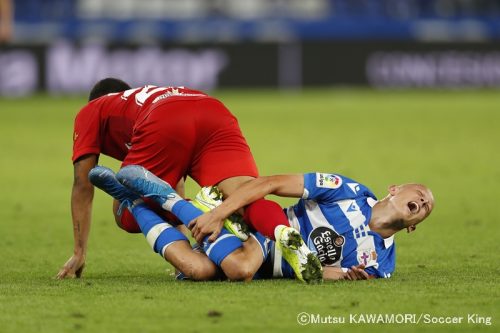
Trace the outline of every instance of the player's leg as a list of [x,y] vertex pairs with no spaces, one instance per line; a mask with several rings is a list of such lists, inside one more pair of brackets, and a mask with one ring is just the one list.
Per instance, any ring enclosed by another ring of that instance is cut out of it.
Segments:
[[[113,211],[115,222],[119,228],[129,233],[141,233],[141,230],[134,217],[129,210],[125,209],[120,210],[120,203],[116,198],[113,202]],[[178,229],[186,235],[188,235],[189,230],[186,228],[179,228],[180,226],[184,227],[173,214],[164,210],[160,207],[150,200],[145,199],[145,202],[149,207],[151,209],[165,221],[167,221],[171,224],[178,227]]]
[[229,280],[238,281],[248,281],[252,280],[266,258],[268,253],[267,248],[267,244],[269,241],[261,235],[256,236],[255,234],[251,234],[248,240],[243,243],[242,247],[235,250],[222,261],[220,265],[221,268]]
[[[203,247],[206,254],[217,266],[221,267],[223,271],[230,280],[249,280],[257,271],[262,263],[264,250],[260,250],[263,245],[253,237],[248,240],[249,243],[244,249],[241,240],[223,228],[218,238],[211,244],[205,239],[203,243]],[[165,182],[142,167],[129,165],[121,169],[117,175],[117,179],[127,187],[137,193],[154,200],[165,209],[170,211],[175,215],[186,225],[195,218],[203,214],[203,211],[196,207],[190,202],[183,199]],[[259,240],[264,244],[266,240],[262,235]],[[132,211],[137,220],[135,207]]]
[[140,204],[131,207],[131,212],[140,226],[142,231],[153,250],[164,258],[187,277],[193,280],[213,280],[217,275],[217,268],[214,264],[206,255],[193,250],[186,236],[165,221],[145,204]]
[[[137,222],[142,232],[145,236],[152,249],[163,257],[186,276],[194,280],[208,280],[214,278],[217,272],[216,267],[206,256],[198,252],[193,251],[186,236],[165,221],[145,204],[139,196],[128,189],[118,182],[113,171],[105,167],[97,166],[89,174],[90,181],[96,186],[120,201],[120,206],[119,210],[130,212],[133,216],[133,220]],[[125,207],[129,209],[124,210]]]
[[115,220],[115,222],[119,228],[129,233],[139,233],[141,232],[140,228],[132,214],[127,210],[123,210],[119,212],[120,203],[116,198],[113,202],[113,213]]
[[[117,174],[117,179],[124,185],[133,191],[145,197],[149,197],[156,202],[163,208],[171,212],[175,215],[186,225],[196,218],[203,214],[201,210],[179,196],[171,186],[144,168],[140,166],[129,165],[121,169]],[[290,227],[282,226],[276,228],[279,243],[284,253],[284,257],[294,269],[298,279],[307,282],[317,279],[316,271],[321,271],[321,267],[317,259],[305,245],[298,231]],[[231,234],[223,228],[217,240],[213,243],[207,243],[208,236],[204,238],[203,245],[204,249],[215,264],[219,266],[223,258],[217,255],[217,259],[214,260],[209,254],[214,244],[223,240],[232,251],[241,246],[238,238]],[[227,250],[223,253],[227,255]],[[284,215],[282,211],[279,212]]]
[[[283,257],[289,264],[298,279],[307,282],[316,282],[321,280],[322,272],[321,264],[315,255],[309,249],[304,242],[299,232],[293,228],[282,225],[278,225],[275,229],[276,239],[276,243]],[[222,203],[221,195],[218,191],[218,187],[204,187],[197,195],[193,203],[199,203],[198,207],[206,212],[207,211],[214,208]],[[280,208],[279,213],[284,216]],[[267,216],[262,216],[263,221]],[[246,215],[249,211],[248,209],[245,213]]]
[[[190,169],[190,176],[202,186],[216,185],[226,198],[242,185],[258,176],[258,172],[256,164],[250,149],[243,135],[236,119],[222,103],[214,99],[205,99],[196,102],[198,111],[197,115],[196,140],[193,162]],[[274,239],[275,235],[274,229],[279,225],[290,226],[287,218],[283,215],[281,207],[276,203],[270,200],[260,199],[246,207],[247,212],[244,219],[251,227],[270,239]]]

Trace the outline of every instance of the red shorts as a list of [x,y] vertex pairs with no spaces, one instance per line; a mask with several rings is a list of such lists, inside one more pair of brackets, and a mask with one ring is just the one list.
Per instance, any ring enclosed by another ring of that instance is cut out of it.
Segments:
[[258,177],[257,167],[248,145],[240,130],[237,120],[221,102],[213,98],[207,97],[187,97],[179,98],[173,97],[152,105],[149,109],[144,111],[143,119],[136,123],[131,143],[132,146],[123,162],[123,166],[132,164],[141,165],[175,187],[178,182],[186,176],[190,176],[201,186],[215,185],[225,179],[237,176],[247,176]]

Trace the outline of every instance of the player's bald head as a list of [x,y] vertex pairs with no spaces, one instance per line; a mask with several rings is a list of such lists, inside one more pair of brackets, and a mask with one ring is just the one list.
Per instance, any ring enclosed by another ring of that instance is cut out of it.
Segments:
[[426,186],[422,184],[410,183],[409,184],[393,185],[389,187],[389,193],[388,200],[399,217],[401,226],[403,228],[410,228],[409,231],[415,230],[415,225],[421,222],[429,216],[434,208],[435,202],[432,191]]

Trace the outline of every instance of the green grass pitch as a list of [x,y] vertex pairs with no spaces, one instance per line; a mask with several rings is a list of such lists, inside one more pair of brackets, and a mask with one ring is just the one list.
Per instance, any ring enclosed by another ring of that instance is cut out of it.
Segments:
[[[378,91],[346,90],[308,90],[302,93],[283,93],[272,91],[221,91],[215,92],[236,115],[253,151],[262,174],[293,173],[319,171],[345,174],[367,185],[381,198],[389,184],[407,182],[422,182],[431,187],[436,198],[435,212],[412,234],[397,234],[397,270],[392,279],[363,282],[341,282],[310,286],[291,280],[260,281],[249,283],[199,283],[174,281],[172,268],[152,252],[142,236],[125,234],[115,226],[111,214],[111,198],[96,190],[93,219],[86,269],[82,279],[58,281],[52,279],[73,251],[69,203],[72,174],[71,154],[73,117],[86,100],[82,97],[36,97],[24,99],[0,99],[0,333],[61,332],[234,332],[238,331],[397,332],[498,332],[499,302],[500,146],[500,91]],[[347,318],[361,314],[428,314],[432,316],[464,316],[463,324],[365,324],[359,323],[298,325],[296,316],[301,312]],[[492,325],[467,323],[467,314],[492,317]],[[101,156],[101,163],[116,169],[119,163]],[[189,182],[188,194],[193,195],[197,188]],[[294,201],[277,199],[285,206]]]

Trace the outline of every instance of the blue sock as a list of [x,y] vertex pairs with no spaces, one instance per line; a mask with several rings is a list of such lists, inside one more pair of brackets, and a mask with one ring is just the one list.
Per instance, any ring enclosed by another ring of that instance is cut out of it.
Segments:
[[[204,212],[189,202],[183,199],[181,199],[174,203],[170,211],[184,224],[188,226],[189,222],[200,216],[204,214]],[[203,246],[206,251],[208,240],[209,235],[203,239]],[[220,238],[226,230],[223,228],[219,236]]]
[[142,203],[132,208],[132,213],[138,224],[143,234],[145,235],[148,242],[154,251],[164,257],[164,254],[167,247],[176,241],[183,240],[189,242],[186,236],[166,222],[159,216],[149,208],[146,204]]
[[212,243],[208,243],[207,236],[203,242],[203,247],[206,254],[218,267],[221,263],[226,257],[237,249],[242,247],[243,245],[240,239],[225,229],[223,228],[217,239]]
[[178,200],[173,206],[171,210],[172,213],[187,226],[192,220],[202,215],[204,213],[199,209],[197,208],[189,202],[185,200]]

